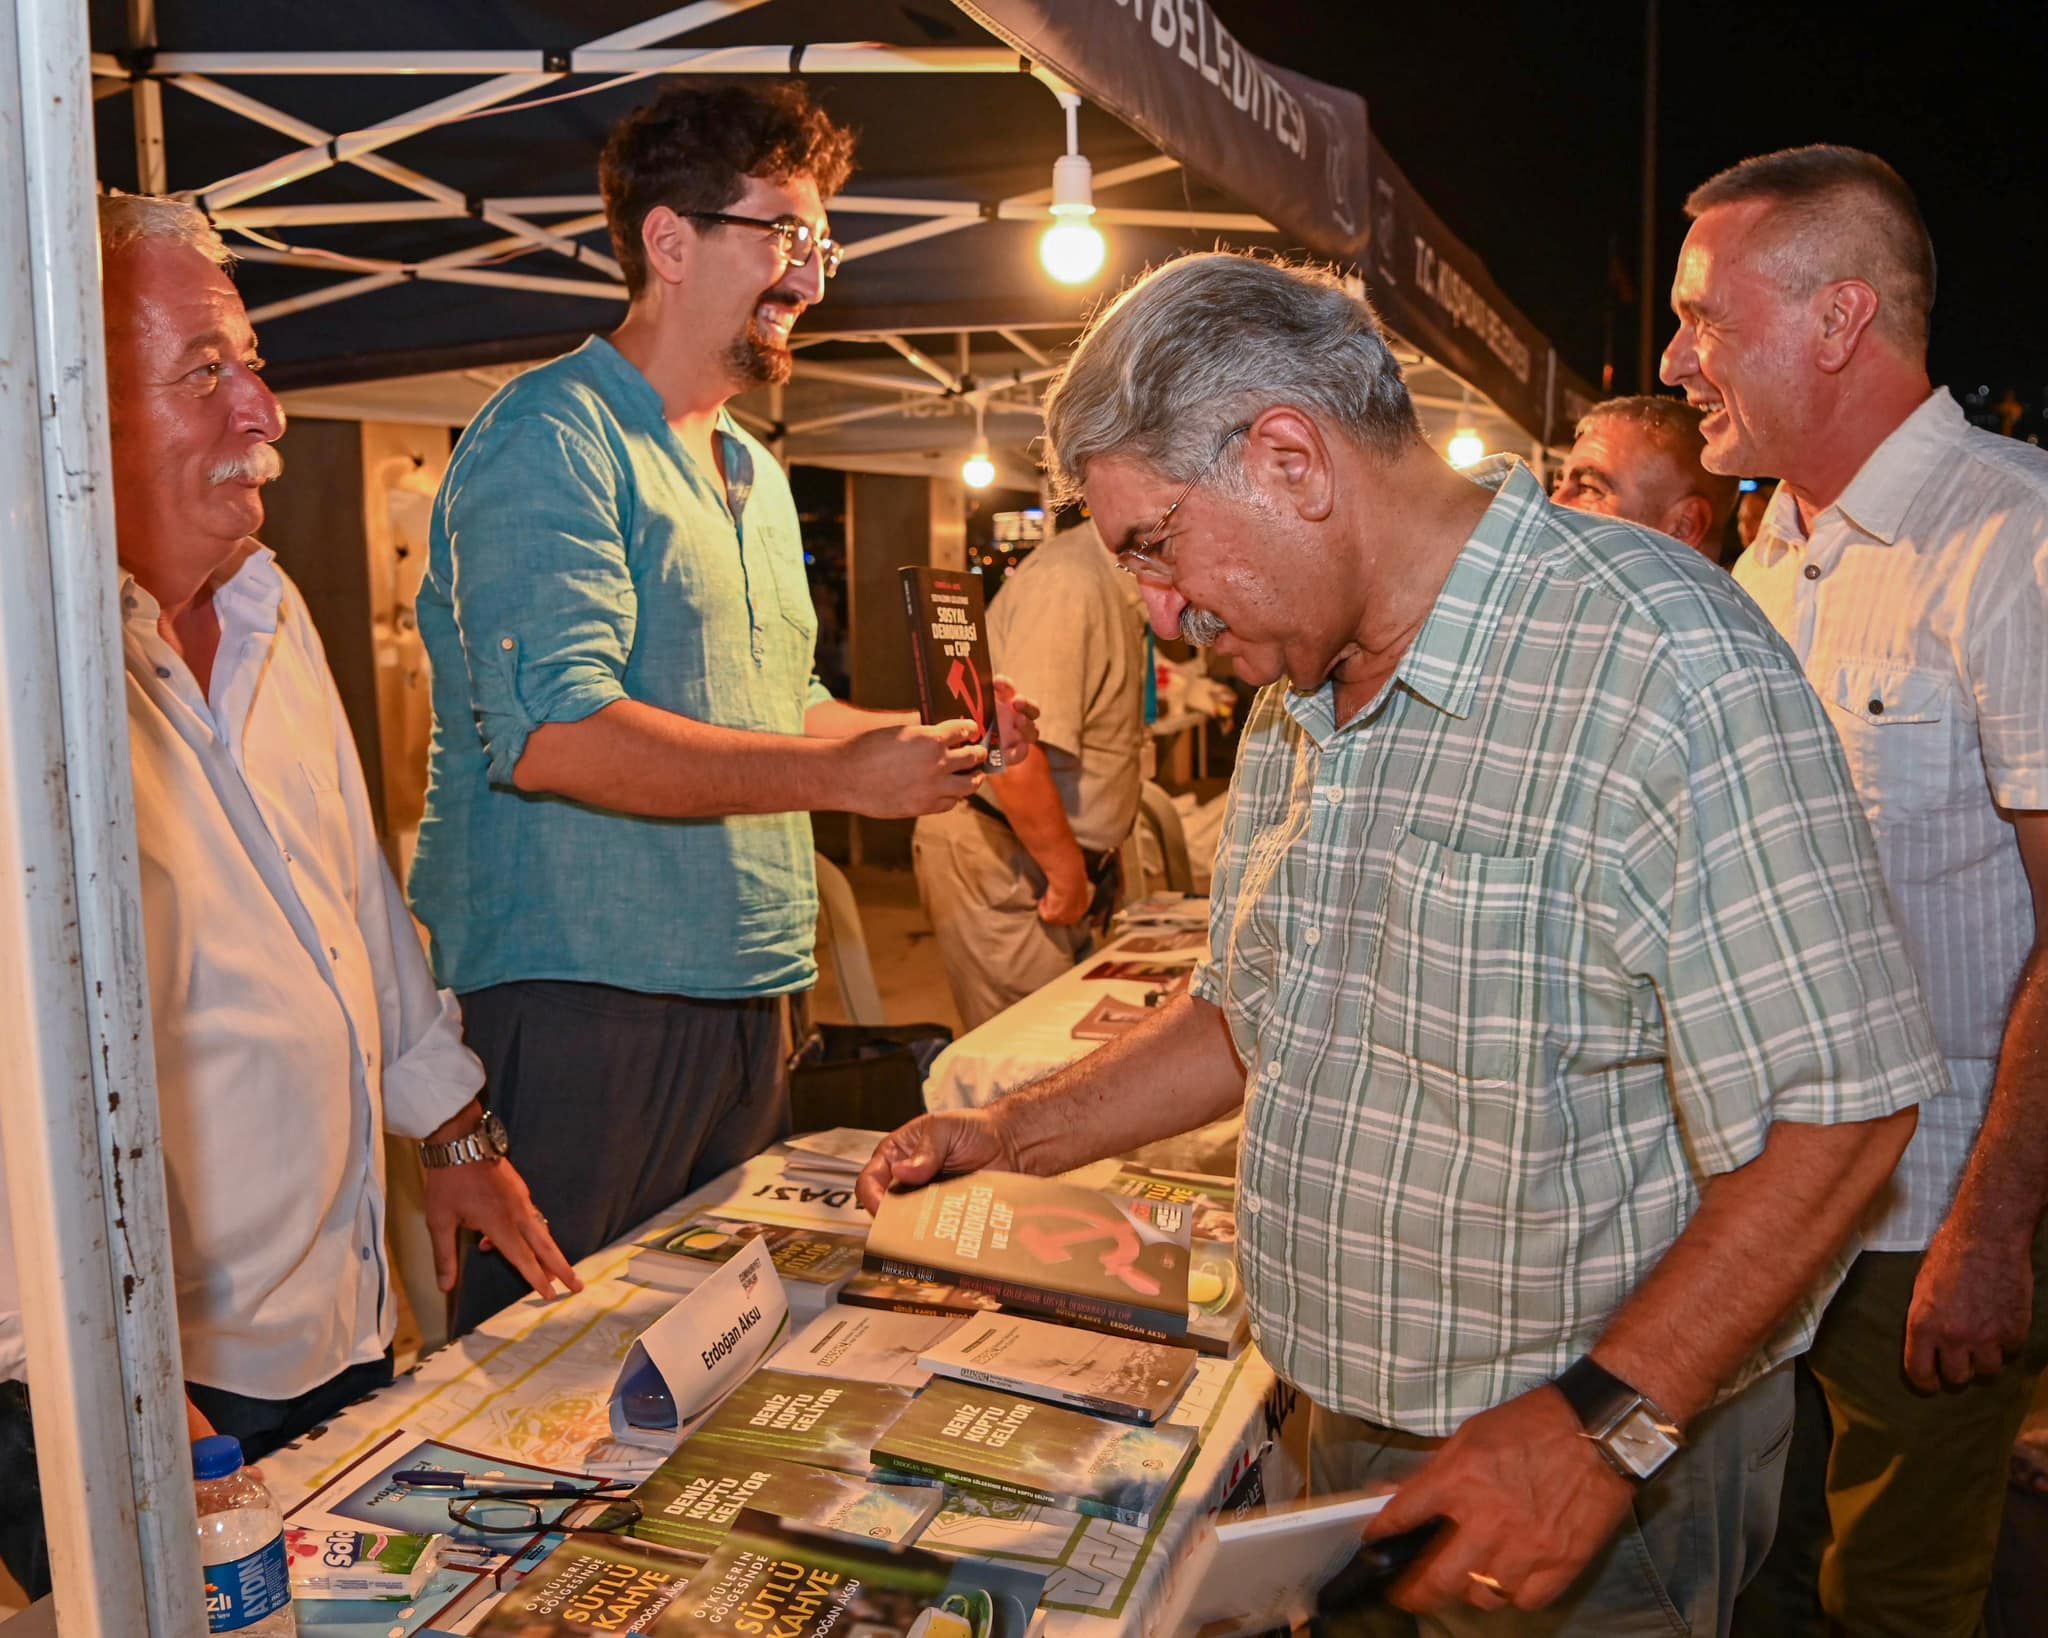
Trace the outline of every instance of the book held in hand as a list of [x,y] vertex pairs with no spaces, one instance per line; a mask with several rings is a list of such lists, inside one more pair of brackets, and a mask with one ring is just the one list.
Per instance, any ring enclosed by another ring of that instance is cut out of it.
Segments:
[[1190,1211],[1176,1203],[1118,1197],[1060,1180],[988,1170],[884,1196],[865,1243],[868,1270],[888,1278],[954,1285],[992,1297],[1007,1310],[1124,1334],[1176,1341],[1187,1332]]
[[1003,1313],[965,1322],[950,1337],[923,1352],[918,1363],[934,1374],[1106,1415],[1153,1424],[1169,1411],[1195,1373],[1199,1355],[1191,1348],[1110,1336]]
[[1158,1630],[1196,1638],[1242,1638],[1303,1625],[1319,1613],[1319,1596],[1359,1555],[1363,1528],[1391,1497],[1353,1495],[1282,1507],[1238,1518],[1207,1521],[1199,1526],[1185,1561],[1176,1569],[1172,1592]]
[[897,1551],[811,1534],[761,1511],[747,1508],[691,1584],[688,1595],[671,1606],[656,1629],[659,1638],[695,1638],[726,1633],[801,1638],[1028,1638],[1046,1577],[1016,1565],[944,1557],[912,1548]]
[[1178,1424],[1145,1428],[965,1383],[936,1378],[871,1449],[878,1470],[941,1482],[970,1492],[1067,1509],[1136,1526],[1148,1525],[1170,1500],[1195,1453],[1196,1429]]
[[993,675],[985,624],[982,581],[977,574],[928,566],[907,566],[899,569],[909,623],[921,718],[928,725],[961,718],[971,719],[987,752],[986,772],[1003,772]]

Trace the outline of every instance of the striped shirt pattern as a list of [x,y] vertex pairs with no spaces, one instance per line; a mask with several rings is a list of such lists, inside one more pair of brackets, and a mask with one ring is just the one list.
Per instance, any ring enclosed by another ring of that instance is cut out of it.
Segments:
[[[1334,721],[1333,692],[1264,691],[1243,734],[1215,877],[1211,948],[1194,993],[1222,1007],[1249,1075],[1240,1174],[1240,1255],[1260,1346],[1275,1367],[1325,1407],[1429,1436],[1549,1379],[1588,1348],[1697,1209],[1701,1181],[1756,1157],[1772,1121],[1843,1122],[1886,1116],[1942,1089],[1941,1065],[1837,741],[1791,653],[1727,577],[1662,535],[1553,507],[1525,468],[1505,459],[1474,471],[1497,494],[1388,688],[1345,725]],[[1804,1348],[1839,1266],[1726,1392]]]
[[1956,1095],[1927,1108],[1866,1244],[1874,1250],[1918,1251],[1941,1224],[1987,1109],[2008,1008],[2036,932],[2032,899],[2014,828],[1998,810],[2048,810],[2048,451],[1971,427],[1947,390],[1937,390],[1875,450],[1841,496],[1804,530],[1792,494],[1780,488],[1736,577],[1795,650],[1841,739]]

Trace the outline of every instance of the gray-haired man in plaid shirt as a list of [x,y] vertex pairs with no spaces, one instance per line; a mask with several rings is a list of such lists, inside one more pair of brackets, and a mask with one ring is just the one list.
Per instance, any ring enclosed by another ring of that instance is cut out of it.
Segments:
[[1507,460],[1453,473],[1424,441],[1397,366],[1362,295],[1325,271],[1200,254],[1152,272],[1094,323],[1046,404],[1054,482],[1085,493],[1105,542],[1139,579],[1155,630],[1211,644],[1263,691],[1244,730],[1216,875],[1210,956],[1185,999],[1038,1087],[981,1112],[921,1118],[883,1142],[862,1178],[862,1198],[981,1165],[1053,1172],[1244,1109],[1238,1243],[1260,1350],[1314,1402],[1316,1487],[1399,1486],[1371,1535],[1448,1521],[1395,1594],[1435,1632],[1719,1632],[1771,1539],[1792,1402],[1787,1362],[1807,1345],[1860,1218],[1882,1190],[1943,1070],[1833,730],[1792,654],[1728,578],[1665,536],[1553,507],[1531,475]]

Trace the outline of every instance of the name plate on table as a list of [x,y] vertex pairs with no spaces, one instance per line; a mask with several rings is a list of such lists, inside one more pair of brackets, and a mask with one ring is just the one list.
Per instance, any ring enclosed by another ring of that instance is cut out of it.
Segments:
[[765,1243],[757,1241],[720,1268],[638,1337],[627,1354],[611,1395],[610,1412],[614,1435],[621,1441],[665,1451],[671,1448],[788,1337],[788,1298]]

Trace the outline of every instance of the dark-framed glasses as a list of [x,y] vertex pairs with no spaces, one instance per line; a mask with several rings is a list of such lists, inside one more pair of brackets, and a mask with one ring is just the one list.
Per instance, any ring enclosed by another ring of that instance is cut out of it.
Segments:
[[1205,464],[1182,488],[1151,530],[1133,544],[1119,549],[1114,557],[1117,567],[1141,580],[1164,584],[1174,579],[1174,565],[1171,557],[1162,554],[1162,538],[1172,519],[1193,490],[1208,477],[1232,441],[1251,430],[1249,422],[1227,431]]
[[[446,1507],[451,1520],[475,1535],[524,1535],[570,1527],[571,1516],[595,1504],[603,1504],[602,1528],[620,1531],[643,1516],[640,1504],[627,1497],[635,1484],[622,1480],[560,1481],[525,1483],[480,1480],[451,1496]],[[445,1489],[444,1485],[428,1484],[408,1488]]]
[[836,275],[844,255],[844,246],[832,238],[818,234],[810,224],[793,214],[784,214],[771,219],[751,217],[720,212],[685,212],[689,219],[729,226],[758,228],[772,234],[776,240],[778,253],[790,269],[807,266],[815,253],[820,258],[824,276],[829,279]]

